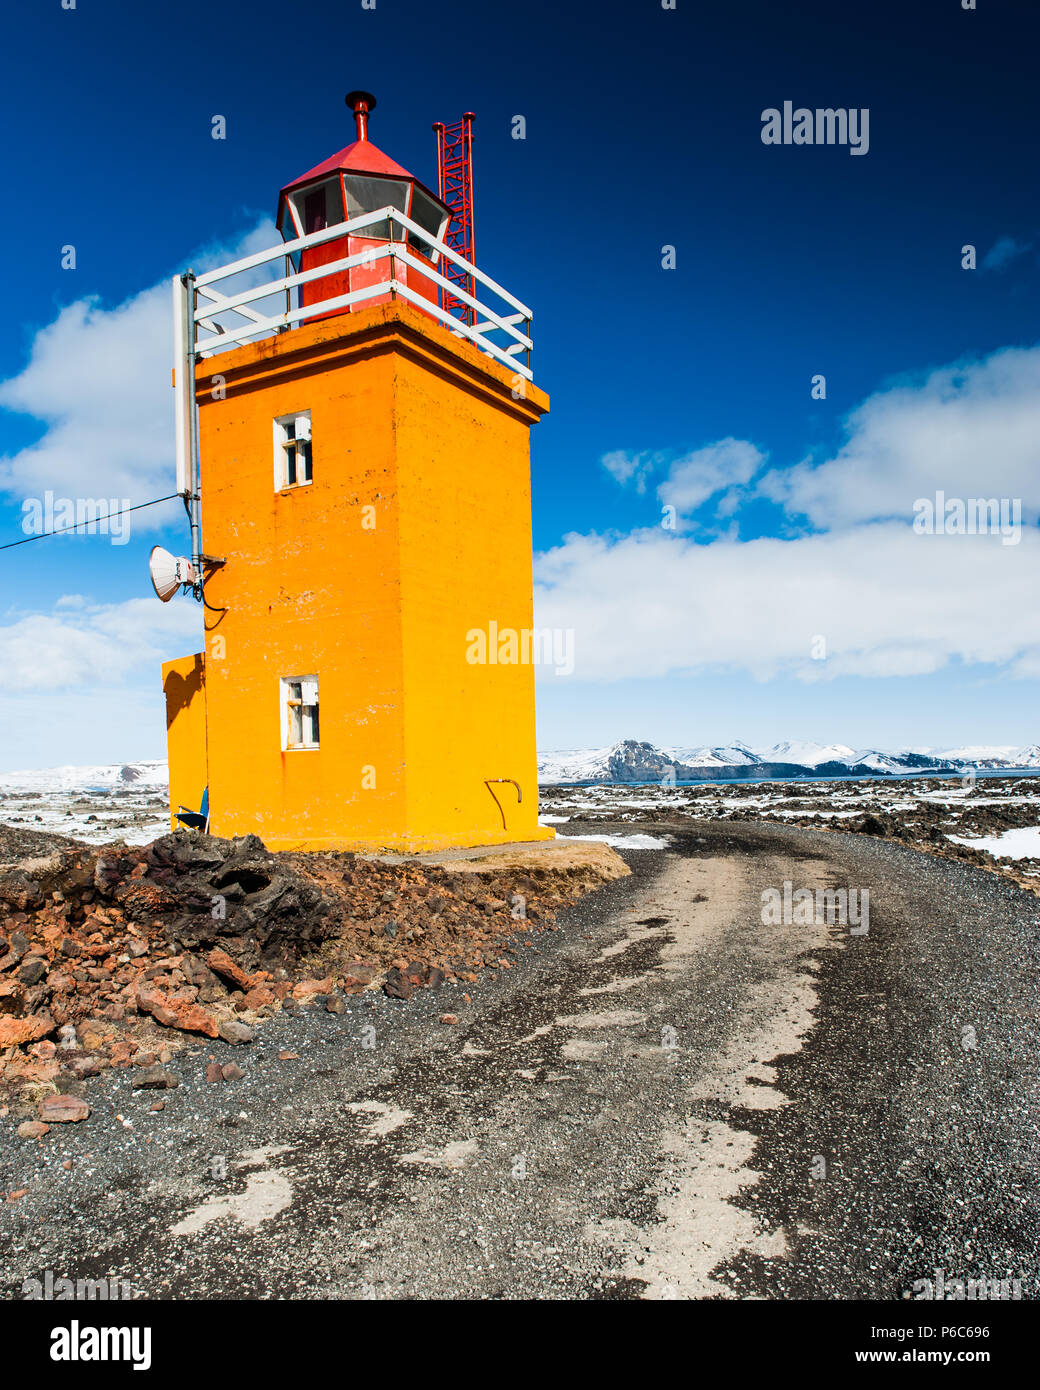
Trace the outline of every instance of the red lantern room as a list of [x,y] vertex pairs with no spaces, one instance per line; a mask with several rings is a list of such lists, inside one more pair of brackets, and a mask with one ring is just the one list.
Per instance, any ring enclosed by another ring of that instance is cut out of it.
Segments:
[[[355,90],[345,97],[356,123],[356,140],[280,190],[277,227],[286,242],[391,205],[398,209],[435,237],[443,239],[452,211],[424,185],[367,139],[368,118],[377,101],[370,93]],[[303,271],[385,246],[390,240],[407,235],[408,251],[436,269],[440,253],[416,235],[384,220],[342,237],[329,240],[295,253],[292,258],[296,271]],[[387,262],[382,258],[314,279],[299,287],[301,306],[344,295],[390,278]],[[431,302],[437,303],[437,284],[399,260],[393,272],[398,280]],[[389,300],[389,294],[365,300],[356,307],[363,308]],[[351,305],[334,312],[350,312]]]

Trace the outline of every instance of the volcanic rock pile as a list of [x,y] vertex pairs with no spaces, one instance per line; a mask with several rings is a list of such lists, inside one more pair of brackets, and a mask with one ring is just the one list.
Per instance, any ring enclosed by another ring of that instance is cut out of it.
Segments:
[[21,1113],[47,1095],[112,1065],[156,1065],[188,1039],[219,1038],[234,1044],[250,1041],[257,1021],[282,1009],[315,1006],[341,1012],[345,995],[379,987],[398,1000],[447,981],[475,981],[480,968],[509,968],[523,933],[552,927],[555,912],[611,875],[591,867],[506,869],[499,873],[464,872],[407,861],[388,863],[347,854],[273,854],[253,835],[227,840],[181,831],[140,847],[63,845],[0,871],[0,1101]]

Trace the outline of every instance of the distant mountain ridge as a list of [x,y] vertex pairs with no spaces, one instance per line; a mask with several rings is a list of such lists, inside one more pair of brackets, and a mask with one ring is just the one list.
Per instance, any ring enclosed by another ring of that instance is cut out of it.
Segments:
[[[898,774],[935,768],[939,772],[961,773],[969,769],[1040,769],[1040,745],[1017,746],[1001,745],[940,749],[914,748],[890,752],[868,749],[856,750],[846,745],[787,741],[757,750],[741,742],[714,746],[657,746],[645,741],[625,740],[606,748],[552,752],[541,755],[538,762],[539,783],[617,783],[660,782],[673,777],[676,782],[740,779],[797,778]],[[75,765],[39,770],[0,772],[0,797],[29,793],[41,795],[88,793],[150,792],[164,790],[168,782],[167,763],[159,760],[141,760],[125,764]]]
[[538,780],[543,784],[592,782],[629,783],[673,780],[680,782],[712,780],[885,775],[933,769],[940,772],[962,773],[970,769],[1040,768],[1040,746],[978,746],[947,750],[920,748],[888,752],[872,749],[857,750],[842,744],[821,744],[810,741],[781,742],[761,750],[739,742],[727,745],[690,747],[672,746],[659,748],[647,742],[624,740],[608,748],[554,752],[539,757]]
[[71,765],[38,770],[0,772],[0,793],[17,793],[34,792],[42,794],[127,790],[164,789],[168,782],[167,762],[157,760],[140,760],[132,763],[99,765]]

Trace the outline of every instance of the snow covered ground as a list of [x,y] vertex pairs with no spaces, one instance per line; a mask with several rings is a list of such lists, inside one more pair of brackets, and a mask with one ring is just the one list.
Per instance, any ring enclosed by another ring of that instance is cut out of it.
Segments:
[[93,844],[121,840],[131,843],[146,843],[169,831],[168,771],[166,762],[146,761],[110,766],[61,767],[39,771],[19,771],[0,773],[0,821],[29,829],[55,832]]
[[[885,834],[900,833],[911,841],[933,846],[937,840],[985,852],[1027,875],[1040,874],[1040,775],[981,770],[977,777],[912,775],[893,780],[828,780],[808,773],[804,779],[706,783],[687,786],[603,782],[577,786],[564,781],[540,787],[541,823],[566,826],[613,845],[612,834],[598,834],[595,821],[641,823],[639,830],[617,842],[626,848],[660,848],[654,824],[691,819],[762,819],[857,830],[868,815],[885,821]],[[94,844],[118,840],[143,844],[169,831],[167,764],[161,761],[141,761],[118,765],[74,767],[0,773],[0,822],[27,829],[54,832]],[[782,761],[792,755],[832,763],[840,746],[774,745],[761,756]],[[569,771],[594,776],[595,762],[613,751],[600,749],[565,755]],[[665,750],[675,757],[760,756],[739,744],[725,748]],[[1040,749],[972,749],[961,752],[1037,756],[1040,769]],[[542,762],[556,772],[564,770],[562,762]]]
[[152,789],[168,790],[168,767],[166,761],[143,761],[125,764],[76,766],[65,766],[42,770],[0,772],[0,794],[11,792],[37,792],[41,793],[70,792],[89,793],[97,790]]
[[996,836],[973,838],[950,835],[950,839],[965,846],[985,851],[997,858],[1020,859],[1031,858],[1040,860],[1040,826],[1009,829]]
[[836,780],[814,779],[702,784],[672,787],[620,784],[543,786],[540,790],[541,820],[583,834],[596,833],[596,822],[608,823],[611,835],[620,821],[652,836],[689,820],[764,820],[892,837],[932,850],[960,846],[990,855],[1013,869],[1020,881],[1040,878],[1040,775],[991,772],[972,780],[924,775],[887,779]]
[[567,839],[600,842],[615,848],[635,850],[654,850],[667,848],[671,842],[668,838],[635,833],[633,834],[590,834],[568,835]]

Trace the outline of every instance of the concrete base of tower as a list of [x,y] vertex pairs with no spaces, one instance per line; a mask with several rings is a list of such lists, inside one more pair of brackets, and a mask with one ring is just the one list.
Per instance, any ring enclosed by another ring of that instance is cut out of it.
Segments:
[[[261,836],[268,850],[301,852],[350,851],[369,854],[384,852],[406,855],[427,854],[445,850],[478,848],[518,844],[535,844],[553,840],[556,834],[552,827],[540,826],[529,833],[512,830],[436,833],[385,835],[378,839],[359,838],[344,834],[303,838],[253,831]],[[248,833],[244,828],[240,833]]]

